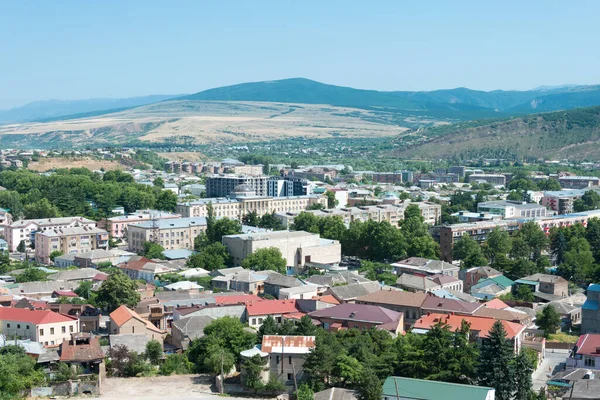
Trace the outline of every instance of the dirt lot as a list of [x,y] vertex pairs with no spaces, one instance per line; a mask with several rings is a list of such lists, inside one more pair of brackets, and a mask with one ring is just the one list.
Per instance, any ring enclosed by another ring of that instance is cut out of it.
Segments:
[[32,170],[42,172],[56,168],[73,168],[84,167],[92,170],[99,170],[103,168],[106,170],[125,169],[123,165],[116,161],[110,160],[99,160],[84,158],[80,159],[54,158],[44,158],[37,162],[30,162],[27,168]]
[[211,377],[199,375],[173,375],[171,376],[162,376],[143,378],[107,378],[105,386],[104,393],[100,398],[104,400],[128,400],[132,399],[163,400],[166,398],[183,399],[214,398],[219,397],[211,391],[211,385],[213,381]]

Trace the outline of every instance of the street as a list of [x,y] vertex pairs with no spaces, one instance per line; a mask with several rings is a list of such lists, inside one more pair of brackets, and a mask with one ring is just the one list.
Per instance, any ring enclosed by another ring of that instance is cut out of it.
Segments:
[[546,382],[550,376],[561,370],[563,366],[561,364],[565,362],[570,350],[560,350],[546,349],[546,356],[540,365],[534,373],[532,377],[534,391],[538,392],[541,387],[546,386]]

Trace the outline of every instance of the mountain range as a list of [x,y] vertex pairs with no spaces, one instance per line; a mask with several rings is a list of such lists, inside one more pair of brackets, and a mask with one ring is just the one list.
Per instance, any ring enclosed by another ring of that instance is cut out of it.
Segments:
[[307,104],[319,104],[373,110],[382,110],[404,114],[449,120],[468,120],[486,118],[496,118],[567,109],[600,105],[600,85],[565,85],[553,87],[541,87],[526,91],[481,91],[462,88],[428,91],[385,91],[367,90],[326,84],[303,78],[293,78],[280,80],[246,83],[216,88],[189,95],[156,95],[119,99],[64,100],[51,100],[34,102],[23,106],[0,112],[0,123],[39,121],[64,117],[71,118],[84,116],[87,112],[96,116],[167,100],[210,101],[235,101]]

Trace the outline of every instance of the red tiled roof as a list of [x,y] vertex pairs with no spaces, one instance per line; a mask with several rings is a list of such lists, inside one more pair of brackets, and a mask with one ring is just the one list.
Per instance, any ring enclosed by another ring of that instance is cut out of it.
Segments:
[[332,304],[340,304],[340,302],[332,295],[324,295],[322,296],[316,296],[312,298],[314,299],[325,303]]
[[586,334],[580,336],[576,345],[577,347],[577,354],[584,355],[589,355],[600,356],[600,352],[597,351],[600,347],[600,334]]
[[214,296],[215,303],[219,305],[228,304],[236,304],[245,303],[253,301],[259,301],[264,300],[256,295],[244,294],[242,295],[234,295],[228,296],[224,295],[218,296]]
[[95,281],[104,281],[108,279],[108,275],[98,273],[100,274],[96,274],[92,279]]
[[126,263],[125,263],[118,265],[118,268],[122,269],[135,270],[142,270],[145,265],[145,264],[153,262],[151,260],[147,258],[142,256],[143,257],[133,257]]
[[121,326],[132,318],[134,318],[143,323],[146,324],[147,328],[154,331],[160,333],[164,333],[160,329],[156,328],[153,324],[139,316],[136,312],[130,309],[124,305],[121,305],[120,307],[113,311],[110,315],[111,320],[118,326]]
[[293,298],[292,300],[264,300],[246,303],[246,308],[248,316],[267,315],[286,314],[290,313],[294,313],[299,311],[296,307],[296,302]]
[[44,324],[76,321],[78,319],[76,318],[64,315],[48,310],[32,310],[24,308],[0,308],[0,321],[7,321],[26,322],[37,325]]
[[[470,324],[470,330],[479,332],[479,337],[486,338],[496,319],[490,318],[458,315],[442,314],[433,313],[428,315],[423,316],[415,322],[414,329],[423,329],[428,330],[438,323],[442,322],[450,326],[450,330],[454,331],[460,328],[463,320]],[[506,321],[500,321],[504,327],[507,333],[507,338],[512,339],[521,333],[525,328],[525,326],[517,323]]]
[[56,296],[63,297],[78,297],[78,295],[74,292],[70,290],[58,290],[53,292]]
[[496,298],[484,303],[485,308],[486,307],[489,308],[500,309],[501,310],[509,307],[508,305],[501,300],[497,298]]

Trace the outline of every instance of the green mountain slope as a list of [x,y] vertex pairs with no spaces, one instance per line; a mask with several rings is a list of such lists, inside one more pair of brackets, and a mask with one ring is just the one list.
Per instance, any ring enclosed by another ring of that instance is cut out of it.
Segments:
[[568,158],[580,160],[600,160],[600,106],[564,111],[538,114],[491,121],[474,121],[422,130],[398,137],[395,141],[398,146],[397,155],[401,157],[412,157],[433,159],[450,158],[475,159],[481,157],[519,160],[524,159],[553,158]]
[[211,89],[181,98],[186,100],[221,101],[249,101],[320,104],[367,109],[382,109],[414,115],[445,119],[464,120],[484,118],[499,118],[518,115],[596,105],[600,105],[600,86],[567,86],[527,91],[503,91],[499,90],[487,92],[461,88],[423,92],[366,90],[325,84],[302,78],[247,83]]

